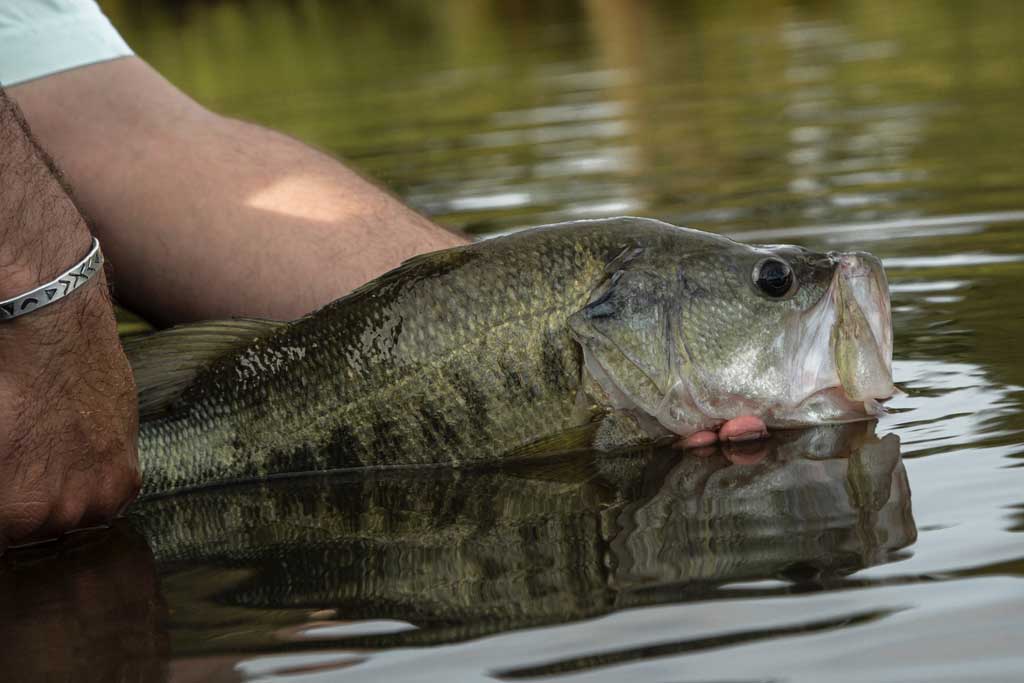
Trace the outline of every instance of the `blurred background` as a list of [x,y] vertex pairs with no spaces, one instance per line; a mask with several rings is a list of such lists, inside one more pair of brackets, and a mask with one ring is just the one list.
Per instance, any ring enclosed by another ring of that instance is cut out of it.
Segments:
[[647,215],[707,229],[773,227],[1018,209],[1024,147],[1024,64],[1018,44],[1024,31],[1024,5],[1014,0],[959,2],[864,0],[838,1],[681,2],[666,0],[346,0],[162,1],[102,0],[101,5],[134,49],[176,84],[213,110],[270,125],[345,158],[445,225],[480,233],[566,219],[621,214]]

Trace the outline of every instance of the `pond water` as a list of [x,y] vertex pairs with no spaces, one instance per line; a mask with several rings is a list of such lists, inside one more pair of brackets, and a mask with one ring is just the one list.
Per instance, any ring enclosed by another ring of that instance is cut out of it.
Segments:
[[173,81],[215,110],[265,123],[341,155],[444,224],[485,236],[545,222],[620,214],[646,215],[751,240],[870,251],[883,258],[892,285],[896,380],[904,392],[879,423],[778,435],[763,456],[736,449],[703,460],[662,450],[601,460],[582,454],[534,468],[305,478],[202,492],[141,505],[111,530],[84,533],[0,559],[0,670],[5,680],[274,681],[536,680],[689,682],[734,681],[1000,681],[1024,678],[1024,415],[1024,297],[1024,49],[1024,11],[1018,2],[679,2],[634,0],[560,2],[501,0],[130,3],[109,0],[103,4],[133,46]]

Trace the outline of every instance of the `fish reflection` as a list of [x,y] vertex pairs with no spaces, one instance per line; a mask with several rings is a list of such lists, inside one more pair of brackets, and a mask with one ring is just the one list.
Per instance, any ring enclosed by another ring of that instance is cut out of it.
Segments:
[[718,449],[699,455],[663,449],[616,457],[568,456],[559,460],[477,472],[426,470],[402,474],[305,478],[199,492],[149,502],[136,508],[131,523],[149,540],[168,605],[173,649],[178,654],[316,647],[385,647],[450,642],[504,630],[576,620],[624,607],[683,600],[695,589],[706,599],[723,583],[775,577],[798,581],[846,574],[889,559],[916,538],[907,479],[896,436],[877,438],[870,423],[781,433],[754,452]]
[[891,434],[879,440],[863,424],[779,434],[767,453],[755,452],[755,457],[735,450],[705,458],[682,458],[634,502],[627,504],[617,518],[617,528],[610,545],[615,569],[611,577],[614,588],[626,590],[647,584],[686,581],[722,582],[778,576],[805,578],[822,573],[846,573],[885,561],[889,553],[916,540],[916,529],[911,515],[909,486],[900,455],[898,437]]

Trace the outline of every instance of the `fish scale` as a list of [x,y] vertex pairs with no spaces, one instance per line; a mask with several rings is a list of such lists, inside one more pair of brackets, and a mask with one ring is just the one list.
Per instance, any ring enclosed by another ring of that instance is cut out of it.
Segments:
[[[430,464],[467,464],[486,460],[578,422],[577,399],[581,353],[566,324],[567,317],[584,305],[591,290],[603,279],[608,250],[638,234],[635,225],[627,233],[602,230],[569,234],[551,230],[546,239],[533,239],[526,250],[512,238],[505,244],[472,245],[455,251],[460,262],[419,260],[394,280],[382,279],[244,348],[201,373],[166,416],[143,421],[140,431],[140,458],[144,475],[143,496],[223,480],[257,478],[279,473],[352,467]],[[267,355],[282,348],[302,349],[292,354]]]
[[[715,429],[735,416],[756,415],[772,428],[866,419],[876,413],[891,381],[891,342],[891,329],[887,290],[880,262],[866,253],[825,255],[787,246],[758,247],[648,219],[620,218],[554,225],[417,257],[320,310],[290,323],[251,320],[215,321],[165,331],[126,345],[140,391],[140,462],[143,473],[143,497],[197,486],[311,471],[422,465],[466,466],[578,448],[616,449]],[[788,274],[789,288],[772,294],[757,283],[760,266],[767,261]],[[835,317],[836,292],[848,292],[845,315]],[[835,371],[832,347],[843,351],[849,370]]]

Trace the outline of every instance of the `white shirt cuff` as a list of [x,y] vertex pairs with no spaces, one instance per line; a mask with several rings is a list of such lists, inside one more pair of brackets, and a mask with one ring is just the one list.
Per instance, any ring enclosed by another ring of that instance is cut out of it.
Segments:
[[0,0],[0,84],[8,86],[89,64],[132,55],[133,52],[93,0]]

